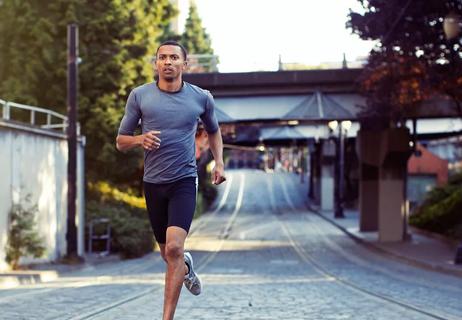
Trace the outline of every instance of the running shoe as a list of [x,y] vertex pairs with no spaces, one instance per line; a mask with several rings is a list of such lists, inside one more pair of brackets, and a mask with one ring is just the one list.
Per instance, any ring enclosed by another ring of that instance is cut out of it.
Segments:
[[191,255],[189,252],[185,252],[184,255],[184,260],[187,265],[189,269],[189,273],[185,275],[184,282],[185,287],[194,295],[198,295],[201,293],[202,287],[201,281],[197,274],[194,271],[193,260]]

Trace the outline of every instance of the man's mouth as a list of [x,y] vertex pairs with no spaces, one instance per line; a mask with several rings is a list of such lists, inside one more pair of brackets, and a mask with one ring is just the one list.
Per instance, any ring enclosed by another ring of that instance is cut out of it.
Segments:
[[170,68],[164,68],[164,70],[163,71],[167,73],[173,72],[174,70]]

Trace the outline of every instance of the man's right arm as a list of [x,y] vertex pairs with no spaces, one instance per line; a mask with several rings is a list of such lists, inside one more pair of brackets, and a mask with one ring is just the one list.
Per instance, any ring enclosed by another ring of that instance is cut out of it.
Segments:
[[161,141],[158,136],[160,133],[160,131],[150,131],[144,134],[133,136],[127,135],[123,135],[119,134],[116,139],[116,146],[119,151],[124,152],[137,147],[142,147],[147,150],[159,149]]
[[134,136],[122,135],[118,135],[116,139],[116,147],[119,151],[124,152],[125,152],[136,147],[140,147],[142,145],[141,142],[141,135]]
[[138,103],[135,91],[132,91],[129,95],[126,105],[124,115],[121,121],[116,140],[116,147],[119,151],[124,152],[137,147],[142,147],[148,150],[157,149],[160,145],[160,139],[156,136],[161,133],[157,131],[150,131],[140,135],[134,135],[135,130],[137,127],[142,116],[140,107]]

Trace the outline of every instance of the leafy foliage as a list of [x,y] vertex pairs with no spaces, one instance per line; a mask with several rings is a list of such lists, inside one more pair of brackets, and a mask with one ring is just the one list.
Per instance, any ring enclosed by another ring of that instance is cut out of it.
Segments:
[[115,187],[111,186],[108,182],[100,181],[96,183],[88,183],[88,189],[89,193],[95,200],[108,201],[114,200],[112,201],[120,202],[128,206],[141,209],[146,209],[146,205],[144,197],[136,196],[134,191],[130,190],[124,192]]
[[111,251],[119,253],[122,258],[132,258],[139,257],[152,251],[154,247],[154,241],[147,213],[144,207],[144,199],[137,197],[132,194],[128,194],[110,186],[106,183],[100,183],[98,184],[91,184],[88,190],[88,194],[86,206],[86,225],[89,225],[92,220],[102,218],[106,218],[110,220],[112,242],[111,243]]
[[[114,233],[113,248],[126,257],[137,256],[152,250],[153,244],[152,234],[142,198],[143,150],[139,149],[122,154],[115,150],[115,139],[129,91],[136,86],[153,79],[154,73],[150,62],[161,39],[168,28],[170,19],[179,13],[169,0],[104,0],[98,1],[78,0],[24,1],[4,0],[0,2],[0,98],[8,100],[51,108],[58,112],[66,113],[67,24],[75,22],[79,27],[79,55],[83,62],[79,66],[79,118],[83,134],[88,138],[85,152],[86,178],[89,183],[87,198],[87,220],[108,215],[111,220]],[[187,27],[187,45],[192,53],[212,53],[209,37],[201,27],[197,9],[192,9],[192,17]],[[130,192],[120,191],[130,188]],[[120,188],[110,187],[115,184]]]
[[198,189],[199,193],[201,196],[202,212],[205,212],[212,204],[216,198],[217,194],[217,187],[211,183],[211,169],[212,169],[210,165],[213,157],[210,150],[206,150],[201,153],[201,155],[197,161],[197,168],[199,184]]
[[114,142],[120,120],[122,116],[127,95],[132,88],[153,78],[153,71],[149,61],[157,46],[162,31],[176,12],[169,0],[104,0],[98,1],[78,0],[28,1],[4,0],[0,8],[0,97],[17,102],[43,106],[65,113],[66,109],[67,25],[75,21],[79,26],[79,52],[82,62],[79,66],[79,120],[82,125],[82,133],[87,136],[86,157],[87,178],[94,181],[101,179],[118,183],[135,181],[139,185],[139,176],[142,171],[141,150],[135,151],[122,156],[115,150]]
[[0,96],[5,99],[29,104],[53,107],[60,112],[65,112],[66,86],[66,21],[75,21],[75,0],[35,1],[22,1],[4,0],[0,7],[0,73],[1,77],[0,86]]
[[[88,194],[86,208],[86,224],[88,225],[92,220],[100,218],[109,218],[112,232],[112,236],[111,251],[119,253],[122,258],[135,258],[151,252],[154,247],[154,240],[145,205],[145,201],[143,197],[135,196],[133,191],[124,192],[116,188],[112,187],[107,182],[100,182],[96,184],[90,183],[88,190]],[[195,217],[198,217],[206,211],[209,205],[210,201],[213,201],[216,194],[216,189],[208,182],[204,181],[198,193],[196,206]],[[205,187],[205,191],[201,190]]]
[[80,30],[82,45],[81,55],[84,62],[81,69],[81,92],[83,97],[80,104],[81,108],[81,119],[85,133],[90,137],[87,147],[87,168],[91,179],[105,179],[115,182],[136,181],[142,171],[141,150],[136,150],[123,157],[114,149],[114,142],[116,134],[123,112],[126,97],[131,89],[140,84],[151,80],[154,74],[150,62],[158,44],[157,39],[160,35],[162,27],[167,24],[173,12],[169,0],[148,1],[144,0],[126,1],[104,0],[106,1],[86,1],[82,8],[81,18],[84,22]]
[[364,110],[364,116],[377,118],[382,117],[395,121],[399,121],[403,116],[417,108],[423,100],[429,97],[431,90],[428,85],[428,75],[426,71],[426,66],[416,58],[410,57],[400,56],[394,52],[387,54],[383,54],[375,52],[371,52],[369,59],[368,65],[360,77],[362,92],[366,94],[368,106],[372,107]]
[[462,172],[453,176],[445,187],[438,187],[429,192],[424,202],[410,218],[410,223],[415,226],[435,232],[444,234],[451,237],[462,239]]
[[128,206],[126,204],[114,201],[106,202],[101,202],[94,200],[87,201],[86,214],[86,220],[87,226],[93,219],[104,218],[108,218],[110,222],[112,243],[111,241],[111,251],[116,252],[123,258],[136,258],[153,251],[154,247],[154,240],[146,211],[141,209]]
[[190,5],[189,11],[189,15],[186,21],[185,28],[184,32],[181,37],[181,42],[185,47],[189,53],[194,54],[213,54],[213,50],[211,45],[211,41],[210,37],[206,31],[202,26],[202,21],[200,17],[197,8],[193,0]]
[[368,99],[368,109],[374,113],[387,115],[391,120],[397,120],[407,112],[418,106],[426,98],[436,93],[442,93],[450,96],[459,108],[462,97],[462,57],[462,49],[459,39],[446,40],[443,28],[444,18],[450,13],[461,16],[462,12],[462,0],[409,0],[405,1],[393,0],[386,1],[380,0],[358,0],[362,6],[363,12],[350,12],[347,26],[363,39],[376,40],[378,43],[372,51],[361,80],[362,88]]
[[[37,206],[25,207],[21,204],[16,204],[12,206],[9,215],[8,239],[6,247],[6,261],[10,264],[13,269],[18,269],[20,256],[31,255],[35,258],[41,257],[45,252],[45,248],[42,244],[43,240],[38,234],[36,226],[36,219],[38,211]],[[25,199],[29,202],[30,196]]]

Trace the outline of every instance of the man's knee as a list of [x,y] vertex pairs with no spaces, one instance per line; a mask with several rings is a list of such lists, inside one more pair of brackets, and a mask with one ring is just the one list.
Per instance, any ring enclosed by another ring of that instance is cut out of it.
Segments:
[[183,258],[184,250],[183,246],[180,243],[172,241],[173,242],[167,242],[165,249],[164,257],[167,261],[172,259],[176,259]]

